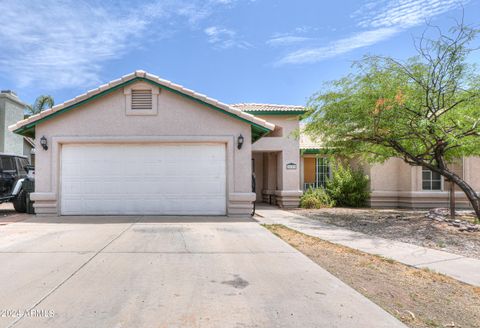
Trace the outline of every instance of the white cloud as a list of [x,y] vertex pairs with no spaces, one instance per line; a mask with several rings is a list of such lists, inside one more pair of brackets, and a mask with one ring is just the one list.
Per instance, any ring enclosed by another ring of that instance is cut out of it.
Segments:
[[366,47],[385,40],[406,29],[423,23],[428,19],[446,12],[468,2],[468,0],[376,0],[367,2],[362,8],[354,13],[351,17],[358,20],[358,27],[369,30],[358,32],[351,36],[334,41],[324,46],[298,49],[287,54],[282,58],[276,62],[276,65],[293,64],[312,63],[317,62],[343,54],[359,48]]
[[211,0],[212,3],[225,4],[230,4],[234,2],[236,0]]
[[252,45],[245,41],[240,40],[237,36],[236,32],[230,29],[224,28],[217,26],[211,26],[203,30],[206,35],[207,35],[209,43],[213,44],[215,48],[221,49],[238,48],[248,48]]
[[296,45],[310,41],[314,41],[317,39],[308,36],[318,32],[318,28],[314,28],[309,26],[299,26],[286,33],[276,33],[271,36],[266,42],[267,45],[274,47],[280,47]]
[[216,7],[229,2],[228,0],[194,1],[190,0],[159,0],[143,5],[132,6],[130,2],[119,2],[114,4],[108,1],[101,1],[66,0],[18,1],[0,0],[1,21],[0,26],[0,74],[6,74],[15,81],[20,88],[40,84],[43,88],[56,89],[68,87],[89,87],[99,82],[102,66],[106,61],[119,58],[127,52],[142,45],[142,41],[150,36],[156,39],[168,36],[182,26],[196,28],[197,24],[213,13]]
[[365,6],[352,16],[359,16],[360,19],[359,26],[366,27],[380,27],[399,26],[406,28],[424,23],[429,18],[442,14],[463,4],[468,2],[468,0],[398,0],[394,1],[380,0],[368,2]]
[[270,39],[266,41],[267,45],[274,46],[283,46],[301,43],[304,42],[311,40],[311,38],[307,37],[288,35],[284,35],[286,36],[281,36],[273,37]]
[[290,53],[277,62],[277,65],[305,63],[312,63],[337,56],[338,55],[360,48],[372,45],[378,42],[387,39],[400,31],[396,28],[380,28],[380,29],[361,32],[354,35],[354,36],[338,40],[329,44],[329,45],[323,47],[307,48],[298,50]]

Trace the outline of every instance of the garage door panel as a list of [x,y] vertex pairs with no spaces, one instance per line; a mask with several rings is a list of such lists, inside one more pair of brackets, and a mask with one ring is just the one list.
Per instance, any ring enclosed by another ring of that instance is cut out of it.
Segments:
[[[154,179],[141,183],[135,178],[127,178],[121,182],[109,181],[103,181],[100,185],[96,179],[91,181],[73,180],[63,182],[63,192],[71,196],[81,196],[87,194],[92,196],[115,195],[120,195],[131,196],[135,190],[143,191],[141,197],[146,197],[150,194],[169,196],[167,195],[184,196],[195,195],[197,198],[199,194],[210,195],[215,195],[222,194],[225,187],[212,180],[212,178],[198,179],[193,181],[189,178]],[[188,190],[186,190],[185,185],[188,185]]]
[[[161,165],[161,163],[153,164],[149,167],[133,170],[129,168],[133,167],[137,167],[141,164],[132,164],[121,166],[104,161],[94,166],[89,162],[89,177],[91,180],[101,178],[107,180],[111,180],[119,178],[127,179],[131,178],[136,179],[139,177],[147,177],[151,179],[162,178],[171,180],[177,178],[197,177],[202,178],[220,178],[224,175],[220,173],[225,169],[224,163],[209,163],[209,166],[199,166],[193,167],[185,166],[181,167],[177,164]],[[80,170],[85,171],[80,162],[73,165],[69,163],[64,163],[63,175],[68,179],[74,179],[80,177],[75,177],[75,173]],[[194,166],[198,164],[190,160],[189,165]],[[85,165],[84,161],[81,162]],[[127,172],[131,170],[133,172]]]
[[[205,206],[213,208],[221,208],[224,202],[223,198],[190,199],[186,198],[179,199],[177,198],[170,198],[165,202],[160,202],[156,199],[131,199],[126,201],[118,199],[104,199],[100,200],[96,198],[87,198],[79,200],[66,199],[63,204],[68,207],[74,206],[78,209],[78,213],[71,213],[71,215],[97,214],[98,209],[102,207],[102,215],[118,215],[119,211],[123,213],[134,215],[154,215],[158,214],[167,215],[198,215],[205,212]],[[210,210],[208,215],[224,215],[224,210]]]
[[221,215],[226,213],[226,179],[225,146],[220,144],[199,144],[127,145],[107,144],[109,145],[67,145],[62,148],[61,210],[63,215],[114,214],[177,214],[181,215],[196,214],[202,215],[211,214]]

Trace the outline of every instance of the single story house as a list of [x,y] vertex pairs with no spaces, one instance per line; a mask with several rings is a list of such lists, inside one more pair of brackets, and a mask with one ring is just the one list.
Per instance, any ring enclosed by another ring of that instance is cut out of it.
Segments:
[[[300,128],[300,117],[305,111],[304,107],[263,104],[239,104],[229,105],[143,71],[136,71],[10,126],[10,130],[27,137],[35,137],[36,149],[36,187],[32,197],[37,214],[74,215],[249,215],[254,201],[262,201],[285,207],[296,207],[305,188],[322,185],[331,173],[330,163],[321,146],[311,141],[305,136],[295,137]],[[372,197],[371,202],[373,206],[429,206],[446,202],[447,196],[440,178],[404,164],[398,159],[393,159],[383,165],[363,166],[371,178]],[[480,175],[474,173],[480,171],[480,161],[476,159],[465,159],[462,165],[463,175],[480,190]],[[252,172],[256,182],[256,193],[252,192]]]

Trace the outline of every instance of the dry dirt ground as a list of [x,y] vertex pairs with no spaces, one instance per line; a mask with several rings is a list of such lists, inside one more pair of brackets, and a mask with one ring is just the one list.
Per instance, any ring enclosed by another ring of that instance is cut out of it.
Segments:
[[[404,242],[426,247],[433,248],[469,257],[480,259],[480,231],[474,232],[461,231],[445,222],[439,222],[426,217],[428,211],[424,210],[373,209],[329,208],[323,209],[297,209],[292,212],[330,224],[370,235]],[[463,218],[463,219],[471,221],[471,218]]]
[[389,259],[365,253],[303,234],[280,225],[267,225],[268,229],[287,242],[325,269],[396,317],[410,327],[460,327],[467,328],[480,327],[480,288],[462,283],[452,278],[425,270],[413,268]]

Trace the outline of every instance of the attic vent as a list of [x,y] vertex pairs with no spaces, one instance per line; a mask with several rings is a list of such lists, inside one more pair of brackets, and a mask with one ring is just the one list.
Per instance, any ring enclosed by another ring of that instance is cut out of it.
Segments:
[[132,85],[124,88],[125,102],[125,111],[126,115],[158,115],[158,105],[160,90],[158,87],[153,87],[150,83],[139,82]]
[[131,109],[134,110],[152,110],[152,90],[135,90],[135,89],[131,91]]

